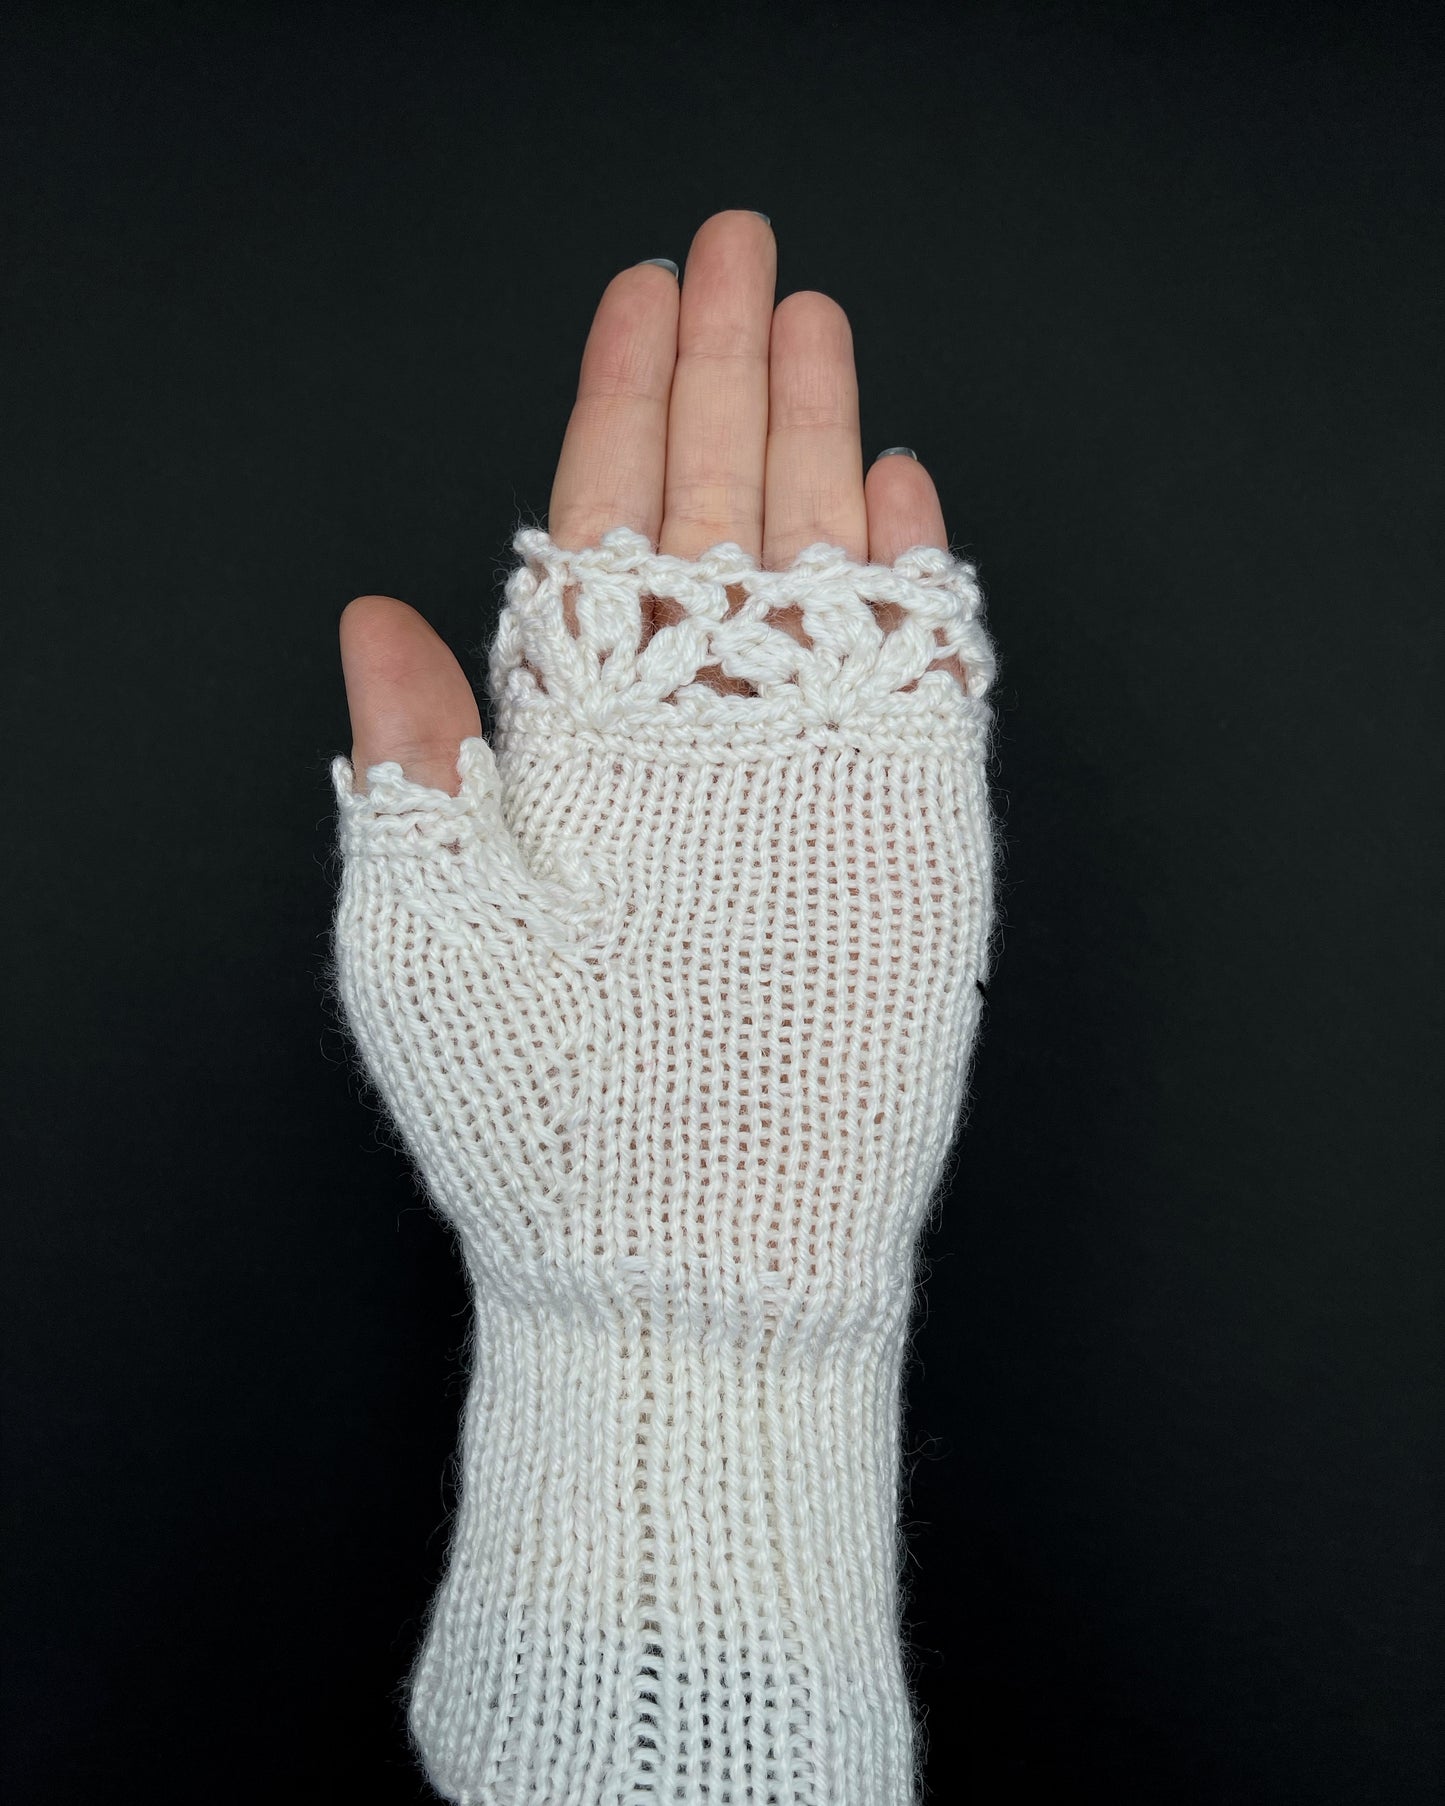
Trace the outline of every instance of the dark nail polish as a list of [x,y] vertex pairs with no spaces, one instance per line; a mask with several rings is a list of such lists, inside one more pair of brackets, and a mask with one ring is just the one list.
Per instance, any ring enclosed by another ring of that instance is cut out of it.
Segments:
[[918,462],[917,453],[908,447],[899,445],[887,448],[879,453],[875,459],[875,463],[885,457],[899,455],[905,455]]
[[762,220],[765,225],[771,226],[770,216],[758,210],[753,210],[758,218]]
[[679,267],[673,260],[663,257],[656,257],[643,260],[645,264],[655,265],[667,269],[676,279],[679,275]]

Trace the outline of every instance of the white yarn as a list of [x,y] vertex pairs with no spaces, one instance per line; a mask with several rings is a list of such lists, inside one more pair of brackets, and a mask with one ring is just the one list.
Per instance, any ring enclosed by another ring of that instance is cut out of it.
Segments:
[[[890,567],[859,565],[825,544],[768,573],[732,544],[684,562],[620,528],[583,553],[526,530],[489,662],[497,742],[463,741],[458,796],[410,783],[393,761],[373,767],[359,796],[346,758],[332,765],[345,863],[335,931],[335,975],[361,1055],[440,1209],[455,1227],[475,1289],[475,1331],[454,1540],[412,1678],[411,1729],[436,1788],[461,1805],[899,1806],[916,1798],[918,1749],[899,1626],[901,1386],[917,1234],[938,1184],[963,1098],[989,957],[994,852],[986,779],[994,661],[972,568],[939,551],[911,550]],[[712,664],[749,689],[727,695],[695,679]],[[902,623],[885,633],[873,614],[876,602],[901,604]],[[770,619],[798,607],[806,645]],[[644,641],[646,597],[670,620]],[[935,662],[954,655],[967,666],[967,689]]]

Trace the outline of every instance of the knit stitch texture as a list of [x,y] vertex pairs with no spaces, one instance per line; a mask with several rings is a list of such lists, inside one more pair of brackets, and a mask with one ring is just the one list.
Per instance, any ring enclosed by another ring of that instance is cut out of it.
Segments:
[[[995,844],[986,783],[995,661],[972,568],[941,551],[914,549],[889,566],[862,565],[822,543],[772,572],[731,544],[685,562],[618,528],[588,552],[563,551],[541,530],[522,531],[489,666],[496,743],[462,742],[457,797],[407,781],[395,762],[371,767],[362,795],[346,758],[332,764],[344,861],[334,943],[336,981],[364,1065],[465,1257],[476,1304],[453,1541],[411,1680],[410,1728],[434,1786],[459,1806],[903,1806],[917,1798],[920,1745],[900,1637],[901,1391],[918,1233],[934,1200],[959,1118],[990,958]],[[697,678],[712,666],[734,681],[725,695]],[[880,627],[876,603],[899,604],[899,625]],[[953,655],[967,667],[966,687],[936,662]],[[802,642],[773,617],[798,609]]]

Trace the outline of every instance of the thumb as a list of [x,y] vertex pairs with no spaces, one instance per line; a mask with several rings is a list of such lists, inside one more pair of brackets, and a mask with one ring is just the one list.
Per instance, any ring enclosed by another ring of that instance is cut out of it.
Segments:
[[457,795],[461,783],[456,760],[462,740],[480,736],[480,716],[472,687],[451,650],[418,611],[394,598],[371,595],[355,598],[342,613],[339,626],[340,650],[352,726],[354,789],[362,794],[368,767],[395,760],[411,782]]
[[[339,925],[344,939],[378,909],[400,902],[444,939],[453,935],[459,920],[477,921],[478,906],[487,904],[509,940],[519,925],[550,947],[586,918],[586,901],[596,902],[597,879],[561,854],[542,860],[535,869],[503,816],[495,759],[481,734],[480,714],[472,687],[448,646],[415,609],[391,597],[363,596],[347,605],[338,628],[353,736],[352,760],[332,760],[332,773],[340,814],[341,845],[348,857]],[[387,853],[385,861],[349,859],[358,850]],[[391,901],[369,894],[380,885]]]

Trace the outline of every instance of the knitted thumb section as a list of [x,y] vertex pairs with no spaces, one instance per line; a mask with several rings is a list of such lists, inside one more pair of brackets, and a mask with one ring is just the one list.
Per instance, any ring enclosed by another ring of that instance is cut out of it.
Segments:
[[[411,1728],[431,1779],[447,1799],[476,1806],[670,1802],[677,1806],[897,1806],[915,1797],[918,1751],[898,1624],[901,1380],[917,1232],[936,1189],[965,1091],[992,922],[993,843],[985,780],[993,658],[970,569],[931,551],[873,568],[813,546],[787,572],[762,572],[735,546],[681,562],[621,529],[584,554],[526,532],[490,663],[498,747],[463,743],[457,797],[408,783],[396,765],[375,766],[358,796],[347,760],[333,765],[345,863],[336,923],[336,977],[363,1060],[463,1251],[475,1290],[476,1324],[452,1550],[412,1678]],[[709,664],[734,680],[732,695],[697,680]],[[876,603],[899,604],[902,625],[882,633]],[[966,687],[936,665],[946,655],[966,662]],[[771,618],[800,609],[802,642]]]

